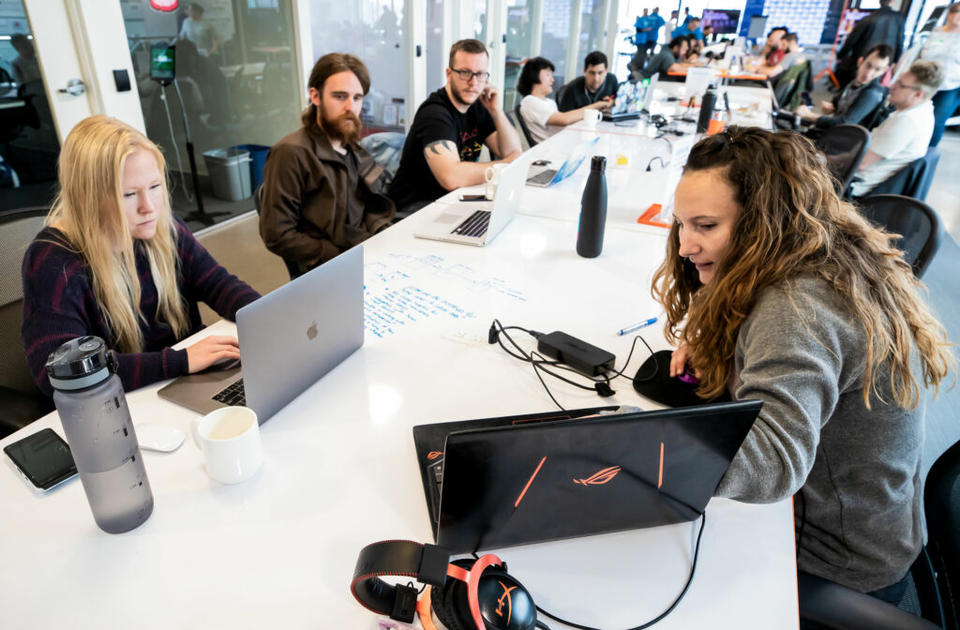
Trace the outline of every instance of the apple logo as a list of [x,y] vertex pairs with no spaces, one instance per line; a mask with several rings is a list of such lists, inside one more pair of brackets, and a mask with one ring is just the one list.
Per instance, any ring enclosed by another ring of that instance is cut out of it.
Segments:
[[315,339],[318,333],[318,329],[316,321],[314,321],[307,330],[306,332],[308,340],[312,340]]

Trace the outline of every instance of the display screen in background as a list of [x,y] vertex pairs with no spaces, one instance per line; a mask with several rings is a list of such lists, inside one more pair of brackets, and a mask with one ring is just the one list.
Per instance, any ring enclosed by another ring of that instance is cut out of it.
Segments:
[[728,10],[724,9],[704,9],[702,16],[701,30],[707,26],[713,26],[715,34],[736,34],[740,16],[740,10],[732,9]]
[[156,80],[173,80],[175,77],[175,47],[167,44],[156,44],[151,46],[151,79]]

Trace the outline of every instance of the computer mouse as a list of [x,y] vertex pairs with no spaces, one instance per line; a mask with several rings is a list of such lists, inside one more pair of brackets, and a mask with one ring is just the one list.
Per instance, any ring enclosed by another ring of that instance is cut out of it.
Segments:
[[185,434],[182,430],[164,425],[152,423],[135,424],[135,430],[138,442],[141,449],[159,452],[172,452],[178,449],[183,443],[185,438]]
[[691,367],[687,366],[683,374],[675,377],[682,381],[691,384],[699,384],[699,380],[695,374],[694,370]]

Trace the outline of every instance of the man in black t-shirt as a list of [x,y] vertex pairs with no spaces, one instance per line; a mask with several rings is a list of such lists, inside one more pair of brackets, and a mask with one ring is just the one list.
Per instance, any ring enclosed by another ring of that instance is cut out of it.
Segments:
[[510,162],[522,153],[519,137],[501,108],[500,96],[495,88],[486,84],[489,77],[489,56],[483,43],[473,39],[457,41],[451,48],[445,86],[430,95],[418,109],[403,148],[400,165],[388,193],[398,207],[398,215],[403,216],[421,208],[456,188],[482,184],[487,164],[477,164],[483,144],[502,162]]

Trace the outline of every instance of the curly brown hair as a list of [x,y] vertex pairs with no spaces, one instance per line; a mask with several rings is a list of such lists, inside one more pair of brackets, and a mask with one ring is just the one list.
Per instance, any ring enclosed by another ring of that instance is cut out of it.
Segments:
[[869,409],[871,392],[881,399],[877,385],[880,378],[888,378],[896,405],[909,409],[918,405],[921,390],[910,368],[911,339],[921,354],[924,386],[938,386],[956,364],[944,329],[920,297],[923,287],[892,242],[897,236],[872,226],[853,206],[837,197],[829,171],[811,141],[799,135],[732,126],[723,132],[700,140],[691,151],[683,173],[714,169],[733,187],[739,210],[727,252],[708,285],[701,284],[694,265],[679,255],[679,226],[674,222],[667,239],[666,258],[654,275],[651,294],[665,307],[667,339],[687,345],[690,363],[700,374],[699,396],[713,399],[725,390],[730,375],[739,330],[763,288],[776,285],[789,288],[789,281],[803,274],[816,275],[830,284],[850,306],[850,315],[861,323],[867,341],[862,396]]

